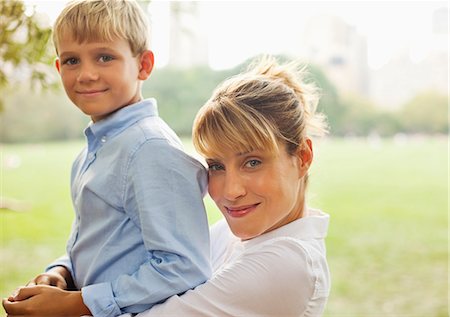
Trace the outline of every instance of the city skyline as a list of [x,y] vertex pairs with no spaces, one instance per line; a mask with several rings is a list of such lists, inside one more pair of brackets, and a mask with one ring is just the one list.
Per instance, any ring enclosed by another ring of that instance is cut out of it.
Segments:
[[[198,65],[208,65],[215,70],[231,68],[256,55],[265,53],[286,55],[320,65],[328,77],[337,87],[341,93],[356,93],[367,97],[386,108],[395,109],[419,91],[432,89],[448,94],[448,14],[448,4],[444,1],[357,1],[286,1],[154,1],[149,2],[148,11],[152,26],[151,32],[152,48],[155,54],[155,67],[160,68],[169,65],[176,67],[188,67]],[[26,1],[35,5],[37,11],[46,13],[51,24],[67,1]]]
[[[432,51],[446,49],[433,40],[433,12],[439,8],[448,7],[446,1],[398,1],[394,2],[378,1],[320,1],[316,2],[300,1],[275,2],[271,1],[198,1],[199,6],[197,22],[207,40],[208,64],[214,69],[230,68],[253,56],[263,52],[274,54],[300,52],[304,34],[305,24],[309,21],[322,16],[336,16],[356,29],[354,31],[367,38],[367,61],[370,69],[378,69],[387,64],[391,58],[408,49],[411,61],[417,63],[423,61]],[[153,34],[154,50],[159,53],[158,63],[162,66],[168,64],[169,40],[169,1],[152,1],[149,8],[153,21]]]
[[[230,68],[253,56],[262,52],[274,54],[296,51],[301,42],[306,21],[325,15],[339,17],[367,39],[368,65],[370,69],[377,69],[388,63],[390,59],[407,50],[412,62],[420,62],[436,50],[448,49],[448,41],[445,48],[433,39],[432,15],[435,10],[448,7],[448,1],[276,1],[193,1],[200,4],[198,25],[203,28],[208,47],[208,64],[214,69]],[[169,53],[169,13],[168,6],[171,1],[152,0],[148,8],[152,23],[152,48],[155,52],[158,67],[163,67],[168,63]],[[48,16],[51,25],[67,1],[28,0],[24,2],[31,8],[34,4],[37,11]],[[294,34],[296,39],[291,39]]]

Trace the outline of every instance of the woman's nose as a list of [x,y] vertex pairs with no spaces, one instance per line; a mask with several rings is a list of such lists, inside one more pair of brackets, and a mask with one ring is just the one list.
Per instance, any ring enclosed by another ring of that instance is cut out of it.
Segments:
[[245,182],[241,175],[239,175],[239,173],[235,171],[227,171],[226,173],[225,180],[223,188],[223,194],[224,198],[230,201],[233,201],[241,197],[245,196],[246,192]]

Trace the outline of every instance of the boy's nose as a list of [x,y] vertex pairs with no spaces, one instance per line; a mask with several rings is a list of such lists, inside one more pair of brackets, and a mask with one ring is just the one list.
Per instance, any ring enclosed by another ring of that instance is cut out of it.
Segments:
[[98,79],[99,75],[98,76],[98,71],[91,65],[83,65],[80,69],[78,76],[78,78],[77,78],[79,82],[94,81]]

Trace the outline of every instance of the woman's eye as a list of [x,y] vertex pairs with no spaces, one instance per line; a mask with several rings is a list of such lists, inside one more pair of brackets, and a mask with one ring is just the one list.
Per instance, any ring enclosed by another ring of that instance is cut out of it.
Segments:
[[253,160],[250,160],[245,164],[247,167],[254,168],[260,165],[261,163],[261,161],[255,159],[251,159]]
[[112,61],[113,59],[113,57],[108,55],[103,55],[99,57],[99,61],[104,63],[107,62]]
[[217,171],[222,170],[224,169],[223,165],[215,163],[212,163],[208,165],[208,170],[213,171]]

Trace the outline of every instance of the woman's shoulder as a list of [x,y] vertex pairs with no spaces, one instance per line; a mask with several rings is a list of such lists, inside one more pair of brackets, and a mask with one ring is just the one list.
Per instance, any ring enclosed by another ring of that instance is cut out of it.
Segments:
[[312,240],[304,240],[289,236],[284,236],[280,237],[276,237],[256,243],[249,245],[245,245],[245,248],[248,253],[262,253],[267,252],[277,254],[284,257],[298,257],[306,259],[310,259],[314,257],[321,256],[325,256],[325,249],[321,247],[323,246],[322,241]]
[[326,259],[325,254],[316,251],[317,249],[311,246],[308,242],[289,237],[282,237],[272,239],[263,243],[257,248],[248,251],[247,259],[253,258],[248,264],[257,265],[261,267],[259,279],[263,279],[270,283],[265,286],[271,288],[271,292],[282,293],[285,298],[285,303],[289,303],[292,307],[289,311],[297,313],[302,311],[302,316],[317,316],[322,313],[330,293],[331,283],[330,273]]
[[280,255],[288,257],[300,257],[313,261],[317,258],[325,259],[326,255],[325,242],[328,226],[328,215],[324,213],[318,213],[312,210],[307,217],[301,218],[279,228],[250,240],[244,242],[245,248],[250,252],[262,252],[266,251],[275,252],[277,251]]
[[240,241],[237,237],[233,235],[225,219],[221,219],[215,223],[210,227],[210,235],[211,257],[211,263],[213,272],[217,271],[227,260],[227,254],[233,253],[232,252],[233,247],[240,243]]
[[248,257],[257,257],[262,261],[272,262],[278,266],[283,267],[284,273],[289,274],[299,270],[313,272],[313,266],[316,261],[317,254],[313,251],[309,241],[303,241],[293,237],[285,236],[283,237],[277,237],[249,245],[245,245],[245,250],[244,254]]
[[[310,238],[306,239],[298,236],[295,233],[291,235],[287,234],[280,236],[275,236],[257,241],[250,240],[245,246],[242,261],[255,262],[264,267],[262,271],[278,268],[273,275],[273,283],[277,284],[282,288],[286,288],[288,284],[297,289],[292,291],[306,294],[310,292],[312,298],[319,297],[327,297],[330,289],[330,275],[326,255],[325,245],[323,239]],[[303,286],[296,288],[299,285]]]

